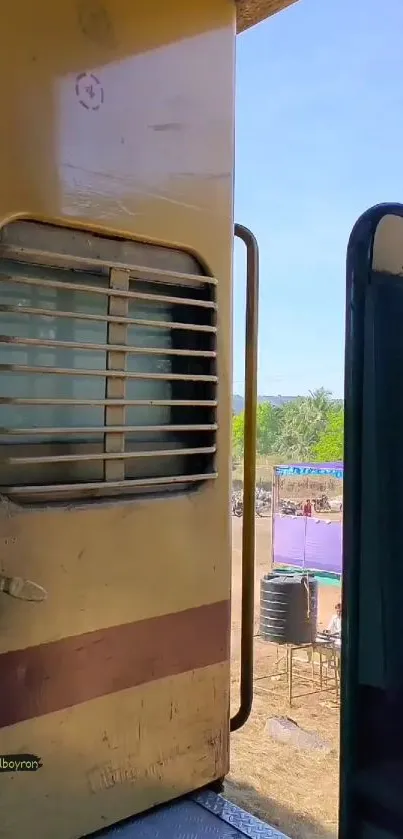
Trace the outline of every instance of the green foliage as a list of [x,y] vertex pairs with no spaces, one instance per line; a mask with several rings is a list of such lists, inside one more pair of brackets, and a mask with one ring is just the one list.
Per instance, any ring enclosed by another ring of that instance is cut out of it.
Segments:
[[328,418],[327,426],[320,436],[314,450],[315,458],[320,461],[334,461],[343,459],[344,435],[344,410],[341,408],[332,410]]
[[238,415],[233,416],[232,423],[232,444],[233,454],[237,457],[242,457],[244,449],[244,414],[243,412]]
[[[331,393],[323,388],[321,388],[305,397],[301,397],[278,408],[274,407],[268,402],[259,404],[257,411],[257,453],[264,456],[275,455],[284,460],[334,460],[342,458],[343,440],[343,408],[335,406]],[[244,423],[244,413],[233,417],[232,437],[234,456],[243,457]]]
[[309,460],[312,456],[316,445],[321,435],[326,428],[329,414],[332,408],[331,394],[322,388],[320,390],[310,393],[308,397],[302,397],[292,402],[286,404],[281,408],[282,413],[278,438],[278,454],[282,457],[300,461]]
[[[280,409],[273,407],[269,402],[258,404],[257,411],[257,452],[261,455],[267,455],[276,452],[276,448],[278,437],[280,414]],[[233,416],[232,427],[232,440],[233,454],[237,457],[242,457],[244,452],[244,412],[236,416]]]
[[279,427],[279,409],[273,407],[269,402],[258,404],[257,413],[257,452],[261,455],[266,455],[274,453],[277,442]]

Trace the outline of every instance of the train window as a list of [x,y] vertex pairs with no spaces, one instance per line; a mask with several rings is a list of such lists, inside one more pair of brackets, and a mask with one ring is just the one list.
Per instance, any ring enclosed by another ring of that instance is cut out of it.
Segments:
[[216,420],[216,320],[215,279],[205,276],[195,258],[176,250],[104,238],[90,234],[21,221],[3,229],[0,235],[0,442],[2,465],[1,493],[20,502],[89,498],[189,488],[215,476]]

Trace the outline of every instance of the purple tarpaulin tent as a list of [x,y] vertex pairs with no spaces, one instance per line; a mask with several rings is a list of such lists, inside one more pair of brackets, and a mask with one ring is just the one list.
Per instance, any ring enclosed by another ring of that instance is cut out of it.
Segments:
[[276,514],[274,521],[274,534],[273,555],[274,565],[285,565],[340,574],[342,573],[342,523],[313,518],[283,516]]
[[273,484],[272,529],[273,534],[272,553],[273,566],[284,565],[340,574],[342,573],[342,523],[313,518],[285,516],[278,514],[276,510],[279,499],[279,478],[301,476],[326,476],[339,479],[343,479],[343,462],[323,462],[321,463],[301,463],[282,465],[274,467]]

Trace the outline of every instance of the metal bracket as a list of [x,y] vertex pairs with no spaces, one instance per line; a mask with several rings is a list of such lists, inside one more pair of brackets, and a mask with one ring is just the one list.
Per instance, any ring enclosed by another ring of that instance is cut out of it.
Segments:
[[10,577],[0,573],[0,591],[17,599],[34,602],[40,602],[46,599],[47,593],[45,589],[39,585],[29,580],[18,577]]

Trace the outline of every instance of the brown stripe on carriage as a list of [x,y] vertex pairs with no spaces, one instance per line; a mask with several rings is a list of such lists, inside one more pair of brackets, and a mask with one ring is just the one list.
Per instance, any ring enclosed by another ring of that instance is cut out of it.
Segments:
[[96,698],[160,679],[229,660],[230,626],[230,604],[228,600],[175,613],[103,629],[24,649],[0,654],[0,728],[83,703]]

